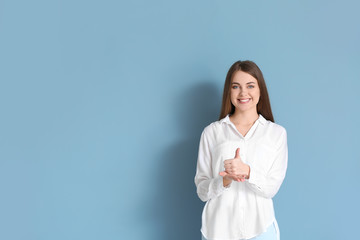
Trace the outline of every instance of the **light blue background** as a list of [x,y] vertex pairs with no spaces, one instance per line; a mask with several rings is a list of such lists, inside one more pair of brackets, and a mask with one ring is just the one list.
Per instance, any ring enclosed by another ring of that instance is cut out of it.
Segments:
[[0,239],[28,240],[101,239],[167,240],[200,239],[201,214],[203,203],[197,198],[194,179],[199,138],[203,127],[218,119],[223,83],[228,69],[235,60],[254,60],[264,72],[276,122],[288,130],[289,164],[286,179],[274,201],[282,239],[353,239],[358,234],[360,191],[359,183],[360,157],[359,151],[360,19],[358,1],[222,1],[218,0],[184,1],[68,1],[1,1],[0,8]]

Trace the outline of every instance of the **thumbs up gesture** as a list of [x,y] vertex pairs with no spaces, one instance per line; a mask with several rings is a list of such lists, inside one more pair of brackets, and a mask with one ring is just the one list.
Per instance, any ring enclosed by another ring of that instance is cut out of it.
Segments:
[[240,155],[240,148],[237,148],[235,154],[235,158],[226,160],[224,162],[225,171],[218,173],[225,178],[229,178],[233,180],[238,181],[244,182],[245,180],[249,178],[250,171],[250,167],[241,160]]

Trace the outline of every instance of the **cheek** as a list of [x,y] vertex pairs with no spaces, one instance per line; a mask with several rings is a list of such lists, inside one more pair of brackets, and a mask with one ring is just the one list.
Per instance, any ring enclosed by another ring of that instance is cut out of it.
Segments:
[[259,101],[260,97],[260,91],[254,91],[252,95],[253,98],[256,103],[256,105]]
[[233,105],[235,105],[237,100],[237,93],[236,92],[232,90],[230,94],[230,100]]
[[254,93],[254,97],[257,99],[261,98],[260,97],[260,91],[258,88]]
[[237,97],[237,94],[235,90],[233,89],[231,89],[230,94],[230,98],[232,99]]

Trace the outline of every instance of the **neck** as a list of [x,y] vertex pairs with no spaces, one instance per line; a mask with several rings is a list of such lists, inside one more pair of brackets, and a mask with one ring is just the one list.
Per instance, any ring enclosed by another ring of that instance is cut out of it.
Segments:
[[259,118],[259,114],[255,111],[247,112],[239,112],[235,110],[235,111],[230,117],[231,121],[236,125],[251,125]]

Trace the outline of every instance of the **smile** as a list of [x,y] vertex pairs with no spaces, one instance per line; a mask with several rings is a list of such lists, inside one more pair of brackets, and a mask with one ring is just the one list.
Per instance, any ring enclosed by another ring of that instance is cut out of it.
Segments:
[[250,98],[246,99],[241,99],[243,100],[239,99],[237,100],[242,104],[248,103],[250,100]]

